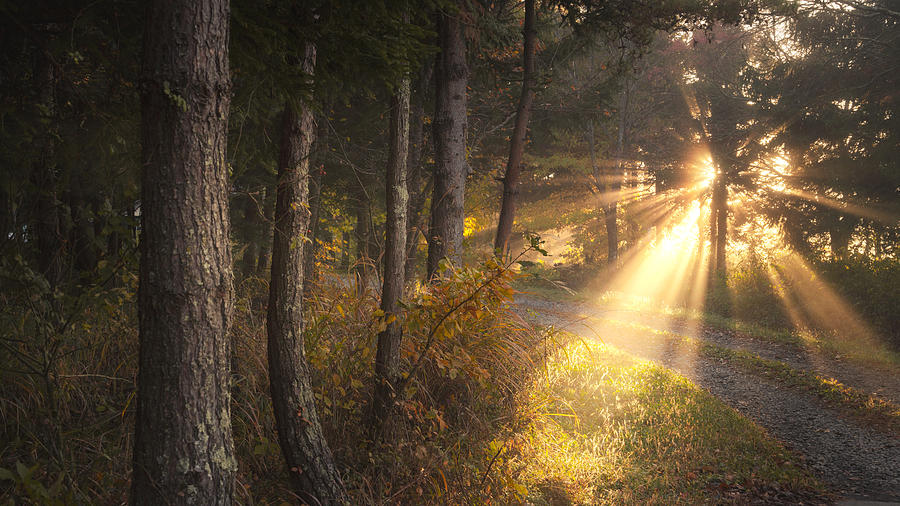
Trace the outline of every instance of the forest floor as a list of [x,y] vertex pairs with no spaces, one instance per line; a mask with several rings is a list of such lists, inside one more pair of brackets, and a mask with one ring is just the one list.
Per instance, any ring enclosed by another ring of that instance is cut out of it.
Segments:
[[654,312],[570,301],[552,301],[522,294],[516,300],[519,310],[533,322],[572,333],[587,341],[598,341],[636,356],[650,360],[678,372],[760,426],[798,456],[804,466],[821,479],[844,501],[900,501],[900,372],[894,363],[860,363],[834,353],[825,353],[797,343],[773,341],[770,337],[715,326],[693,319]]

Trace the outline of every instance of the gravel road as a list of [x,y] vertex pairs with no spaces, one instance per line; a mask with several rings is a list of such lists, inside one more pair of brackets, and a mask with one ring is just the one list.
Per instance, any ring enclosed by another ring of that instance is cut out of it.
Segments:
[[814,395],[738,369],[727,361],[705,357],[696,353],[690,343],[663,333],[629,330],[628,325],[637,325],[700,339],[720,346],[751,351],[763,357],[784,362],[793,367],[834,378],[847,385],[880,395],[895,402],[900,401],[900,374],[871,371],[837,359],[807,352],[794,346],[758,340],[740,333],[719,329],[688,321],[652,314],[572,303],[554,302],[523,296],[515,300],[522,314],[542,325],[549,325],[589,338],[597,339],[639,356],[656,361],[681,373],[762,427],[792,450],[845,501],[879,501],[900,505],[900,435],[875,430],[826,406]]

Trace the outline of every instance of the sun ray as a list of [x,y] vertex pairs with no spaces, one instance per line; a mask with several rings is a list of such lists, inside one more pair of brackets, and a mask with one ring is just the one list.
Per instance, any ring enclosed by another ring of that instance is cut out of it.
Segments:
[[896,209],[892,209],[884,205],[861,205],[845,199],[838,199],[819,194],[812,193],[797,189],[787,188],[782,192],[783,194],[799,198],[834,209],[861,217],[871,219],[887,225],[896,225],[900,220],[900,213]]

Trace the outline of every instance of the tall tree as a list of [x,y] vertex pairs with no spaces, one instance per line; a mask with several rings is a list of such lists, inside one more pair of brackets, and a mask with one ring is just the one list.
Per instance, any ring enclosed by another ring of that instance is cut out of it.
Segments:
[[427,277],[431,278],[435,275],[439,262],[445,258],[458,264],[461,254],[464,225],[464,209],[465,183],[468,171],[466,156],[467,93],[468,71],[466,63],[466,48],[461,14],[441,12],[438,16],[438,37],[440,50],[435,67],[435,109],[433,128],[435,157],[434,182],[428,238]]
[[[310,503],[333,504],[341,502],[343,495],[342,485],[318,419],[304,346],[303,289],[303,262],[306,232],[309,222],[308,193],[309,157],[315,134],[314,115],[309,104],[301,104],[298,112],[293,104],[287,103],[283,114],[279,160],[271,275],[267,321],[270,386],[280,445],[288,467],[293,487],[303,500]],[[307,41],[301,67],[307,75],[313,76],[316,62],[316,45]]]
[[411,86],[410,111],[407,174],[407,188],[409,192],[409,202],[407,214],[407,256],[405,274],[405,280],[413,279],[417,258],[417,247],[419,243],[420,234],[424,229],[426,215],[422,212],[430,189],[431,179],[427,177],[424,165],[426,148],[425,143],[425,107],[427,91],[430,87],[433,73],[433,66],[426,64],[420,70],[415,86]]
[[619,94],[617,117],[618,117],[615,162],[613,173],[609,179],[608,189],[603,207],[607,237],[608,252],[607,259],[609,266],[615,267],[618,260],[618,246],[619,242],[617,225],[618,219],[618,204],[625,174],[626,135],[628,128],[629,104],[630,98],[629,79],[626,77]]
[[516,200],[519,194],[519,177],[522,171],[522,158],[525,153],[525,136],[528,130],[528,120],[531,116],[531,107],[534,102],[535,83],[534,66],[534,53],[537,42],[537,32],[534,26],[535,15],[534,8],[534,0],[525,0],[525,21],[522,26],[523,44],[523,50],[522,94],[519,98],[519,105],[516,111],[516,121],[512,136],[509,140],[509,158],[506,164],[506,173],[503,177],[503,195],[500,205],[500,217],[497,223],[497,236],[494,240],[494,251],[503,256],[509,247],[509,238],[512,233],[512,227],[516,214]]
[[148,4],[144,36],[144,82],[142,92],[142,179],[141,208],[142,230],[139,300],[140,346],[134,470],[131,495],[133,504],[231,504],[236,466],[233,447],[230,414],[230,344],[227,336],[233,309],[233,282],[228,205],[228,174],[225,162],[226,131],[231,89],[228,62],[229,0],[154,0]]
[[[34,184],[38,191],[35,200],[35,221],[36,240],[39,250],[38,267],[51,287],[55,287],[62,281],[65,261],[64,220],[62,213],[62,205],[57,194],[58,174],[53,162],[55,147],[54,139],[58,136],[58,121],[56,117],[56,66],[45,51],[41,51],[37,56],[33,75],[34,85],[37,91],[42,115],[50,126],[39,139],[40,153],[35,162],[34,173]],[[54,32],[52,24],[44,24],[41,31],[43,36],[50,38]]]
[[400,347],[402,338],[402,328],[398,312],[405,282],[406,247],[408,194],[407,185],[407,160],[409,140],[410,96],[410,83],[408,77],[404,77],[397,87],[391,101],[390,149],[386,175],[386,196],[387,210],[382,297],[380,307],[388,321],[386,328],[378,336],[375,368],[376,378],[373,415],[375,432],[377,438],[384,423],[389,420],[393,402],[394,386],[399,378]]
[[503,179],[503,188],[500,212],[494,246],[495,252],[500,255],[506,254],[508,247],[515,215],[516,200],[519,192],[518,187],[522,167],[527,128],[535,95],[535,52],[537,37],[535,26],[535,0],[525,0],[525,14],[523,26],[523,81],[520,99],[517,109],[514,129],[510,141],[510,150],[505,175]]

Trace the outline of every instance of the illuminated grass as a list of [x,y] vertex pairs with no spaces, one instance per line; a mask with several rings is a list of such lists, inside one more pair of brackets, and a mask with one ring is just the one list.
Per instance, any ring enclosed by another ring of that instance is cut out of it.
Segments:
[[[661,304],[644,298],[628,296],[620,293],[606,292],[599,299],[599,307],[611,306],[639,312],[700,322],[711,327],[736,331],[757,339],[794,346],[839,360],[846,359],[868,367],[878,367],[893,375],[896,367],[900,367],[900,352],[895,351],[880,343],[868,343],[862,346],[856,341],[834,333],[801,329],[775,328],[699,310]],[[555,280],[551,269],[545,269],[536,274],[522,277],[517,282],[516,288],[527,294],[552,300],[568,302],[584,302],[592,299],[596,301],[597,296],[582,289],[573,293],[560,287],[561,283]]]
[[640,324],[605,318],[590,318],[592,319],[633,331],[654,334],[677,340],[696,349],[697,353],[707,357],[725,360],[751,373],[779,380],[789,386],[805,388],[833,407],[847,414],[876,427],[900,435],[900,406],[883,398],[843,384],[832,378],[826,378],[807,371],[800,370],[780,361],[763,358],[756,354],[745,350],[737,350],[705,342],[698,339]]
[[839,336],[825,332],[815,332],[804,330],[798,330],[776,329],[717,315],[705,313],[697,313],[692,315],[688,312],[673,311],[673,314],[693,319],[700,320],[709,325],[720,328],[734,330],[762,339],[789,344],[819,352],[834,358],[847,359],[869,366],[886,366],[893,367],[900,366],[900,353],[891,350],[884,346],[872,345],[861,346],[854,340],[843,339]]
[[585,504],[694,504],[721,501],[747,500],[772,486],[801,494],[818,493],[823,489],[816,480],[792,463],[792,456],[758,427],[682,376],[649,361],[639,360],[613,347],[594,342],[574,340],[550,360],[546,376],[540,377],[531,393],[530,405],[538,407],[527,430],[505,442],[510,449],[500,466],[517,478],[520,490],[527,490],[527,501],[536,504],[580,503]]

